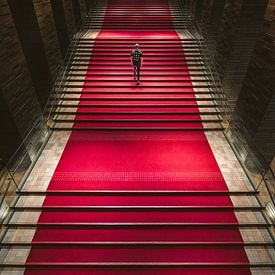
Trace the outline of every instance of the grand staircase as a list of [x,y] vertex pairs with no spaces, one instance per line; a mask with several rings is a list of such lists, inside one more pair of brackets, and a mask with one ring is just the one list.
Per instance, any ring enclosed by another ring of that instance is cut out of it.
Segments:
[[[93,27],[90,32],[101,29],[96,38],[89,36],[89,32],[77,41],[76,51],[69,62],[65,80],[53,96],[51,101],[54,118],[51,127],[54,131],[72,131],[69,139],[47,190],[30,189],[26,186],[19,192],[20,198],[12,209],[19,220],[12,218],[6,225],[7,235],[2,244],[8,251],[30,249],[26,262],[8,261],[3,263],[3,272],[9,272],[22,267],[26,274],[169,274],[235,274],[251,274],[251,269],[270,272],[274,266],[273,261],[261,261],[254,257],[259,251],[271,251],[274,244],[268,232],[270,226],[261,214],[264,209],[255,198],[258,192],[251,188],[228,189],[205,135],[206,131],[219,133],[223,130],[219,110],[219,101],[213,92],[216,87],[205,67],[202,56],[203,42],[202,37],[190,35],[186,28],[193,22],[187,11],[180,11],[178,5],[170,6],[166,0],[137,1],[109,0],[106,7],[100,3],[84,23],[84,27]],[[141,82],[139,86],[133,81],[133,74],[130,62],[130,53],[135,43],[139,43],[144,54],[144,64],[141,70]],[[8,233],[17,230],[37,230],[31,242],[11,240]],[[37,222],[20,220],[20,214],[40,214]],[[254,240],[253,235],[258,231],[269,237]]]

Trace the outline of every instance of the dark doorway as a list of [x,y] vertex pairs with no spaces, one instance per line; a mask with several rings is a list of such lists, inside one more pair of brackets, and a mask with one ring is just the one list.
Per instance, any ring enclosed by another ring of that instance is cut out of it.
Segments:
[[73,7],[74,11],[75,23],[77,29],[79,28],[81,21],[81,13],[80,4],[79,0],[72,0]]

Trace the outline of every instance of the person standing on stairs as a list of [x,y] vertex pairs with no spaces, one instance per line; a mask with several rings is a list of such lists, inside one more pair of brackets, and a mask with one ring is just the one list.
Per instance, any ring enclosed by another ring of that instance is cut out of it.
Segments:
[[134,81],[137,81],[137,85],[139,85],[140,81],[140,68],[142,65],[143,60],[143,56],[142,52],[139,48],[139,44],[135,44],[135,48],[131,53],[131,64],[133,65],[134,75]]

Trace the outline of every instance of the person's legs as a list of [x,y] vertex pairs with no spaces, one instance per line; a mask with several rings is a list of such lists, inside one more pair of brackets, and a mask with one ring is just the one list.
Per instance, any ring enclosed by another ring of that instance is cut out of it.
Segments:
[[136,80],[137,76],[137,66],[135,65],[133,66],[134,76],[134,80]]
[[140,65],[138,65],[137,67],[136,65],[137,71],[137,80],[139,83],[140,79]]

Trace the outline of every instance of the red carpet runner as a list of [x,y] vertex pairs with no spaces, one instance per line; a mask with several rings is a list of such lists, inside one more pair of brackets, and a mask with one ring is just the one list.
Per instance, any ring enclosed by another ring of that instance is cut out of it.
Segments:
[[[49,227],[38,228],[33,239],[33,244],[42,244],[32,248],[26,263],[26,274],[159,274],[201,274],[251,274],[248,268],[231,268],[233,264],[247,265],[248,260],[242,245],[243,241],[238,228],[233,226],[223,227],[214,225],[238,225],[229,196],[192,194],[188,195],[167,192],[163,195],[165,191],[228,191],[227,187],[205,136],[203,132],[183,131],[107,131],[73,131],[47,190],[76,190],[72,195],[46,196],[38,224]],[[136,96],[143,107],[134,107],[132,101],[123,100],[123,104],[128,105],[122,110],[148,112],[148,108],[139,91],[160,91],[168,87],[172,91],[180,91],[181,81],[188,80],[184,83],[191,86],[184,91],[193,91],[189,76],[182,76],[181,72],[187,69],[180,40],[173,28],[168,3],[164,0],[144,1],[131,1],[115,0],[109,2],[104,21],[103,29],[97,37],[83,91],[105,91],[108,98],[108,91],[137,91]],[[151,71],[151,77],[142,77],[141,87],[137,88],[133,82],[127,81],[132,79],[129,63],[130,56],[122,57],[116,55],[118,48],[128,47],[130,52],[132,45],[137,42],[141,43],[144,53],[145,62],[142,72]],[[126,25],[133,17],[127,8],[131,8],[134,14],[137,9],[144,17],[135,17],[135,24],[128,31],[108,29],[118,14],[122,15]],[[158,49],[156,39],[173,39],[175,53],[181,55],[177,61],[171,61],[170,55],[157,55]],[[111,106],[106,109],[114,115],[97,114],[98,117],[128,118],[116,113],[119,109],[114,101],[108,100],[104,103]],[[79,113],[93,110],[105,112],[104,108],[79,106],[77,118],[92,118]],[[199,112],[197,108],[188,105],[196,105],[195,94],[190,94],[194,101],[186,101],[180,110]],[[73,127],[106,127],[106,123],[80,123],[76,122]],[[131,122],[108,122],[107,127],[131,127]],[[172,127],[189,127],[191,123],[175,122]],[[172,65],[179,71],[177,76],[168,76]],[[89,190],[106,193],[82,194],[78,192]],[[150,30],[146,30],[148,20],[154,20],[154,26],[150,25]],[[98,97],[91,93],[81,97],[90,99]],[[153,122],[145,127],[156,127],[164,125]],[[191,124],[193,128],[202,128],[201,122]],[[198,113],[184,118],[200,119]],[[157,105],[149,108],[152,112],[160,110]],[[158,115],[159,119],[169,119],[169,115]],[[220,246],[239,242],[239,246]],[[175,103],[171,98],[161,104]],[[150,46],[150,39],[154,40],[156,47]],[[123,65],[124,72],[117,67],[117,63]],[[146,52],[156,52],[147,58]],[[49,211],[48,207],[56,207],[56,211]],[[105,61],[98,61],[102,56],[102,50]],[[155,69],[156,63],[163,71]],[[172,117],[182,119],[180,114]],[[104,72],[105,77],[99,76],[100,72]],[[81,101],[80,105],[92,102]],[[150,114],[139,115],[149,118]],[[122,12],[126,8],[128,16]],[[150,191],[160,191],[157,195]],[[123,191],[135,191],[127,194]],[[223,210],[214,209],[221,206]],[[161,85],[157,81],[162,80]]]

